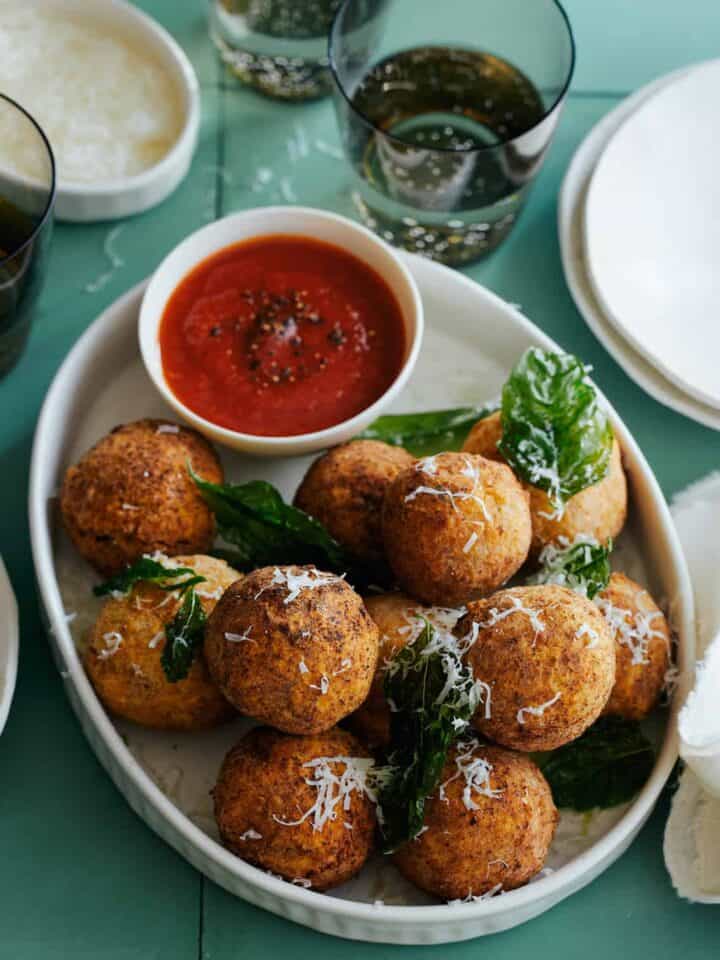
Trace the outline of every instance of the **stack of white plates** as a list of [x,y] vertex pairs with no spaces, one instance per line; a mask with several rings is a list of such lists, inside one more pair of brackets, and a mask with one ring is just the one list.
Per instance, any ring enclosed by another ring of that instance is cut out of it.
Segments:
[[720,59],[690,67],[662,77],[625,100],[592,130],[576,153],[564,179],[559,202],[559,233],[564,270],[574,301],[594,333],[629,376],[659,402],[707,426],[720,430],[720,181],[718,161],[720,146]]

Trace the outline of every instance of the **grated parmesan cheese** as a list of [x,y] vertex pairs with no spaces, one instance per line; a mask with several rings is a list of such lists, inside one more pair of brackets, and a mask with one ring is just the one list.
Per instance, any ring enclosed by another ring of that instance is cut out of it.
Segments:
[[[313,568],[296,573],[290,568],[283,568],[275,567],[271,584],[287,588],[287,596],[283,599],[286,605],[296,600],[303,590],[309,590],[333,583],[345,578],[336,575],[323,572]],[[254,596],[256,600],[270,587],[264,587]]]
[[[130,178],[157,164],[167,154],[180,135],[184,120],[181,96],[172,77],[149,51],[89,16],[68,16],[65,6],[52,0],[21,4],[14,0],[0,0],[0,90],[23,104],[43,128],[53,147],[60,180],[76,183],[92,183]],[[33,142],[29,140],[26,124],[3,130],[0,140],[0,164],[30,176],[45,176],[43,160],[34,156]]]
[[517,722],[521,725],[526,724],[525,714],[529,714],[536,717],[540,717],[544,715],[545,711],[558,702],[561,698],[561,692],[558,691],[551,699],[542,704],[535,706],[529,706],[521,708],[517,711]]
[[376,787],[371,776],[375,762],[369,758],[335,756],[333,757],[319,757],[302,764],[311,771],[311,775],[305,779],[305,783],[314,788],[317,794],[314,803],[297,821],[286,821],[273,814],[273,819],[281,825],[290,827],[299,825],[311,819],[313,831],[322,830],[326,824],[337,819],[338,808],[345,812],[349,810],[353,794],[358,793],[367,795],[372,802],[377,803]]
[[103,634],[102,639],[106,647],[97,653],[100,660],[105,660],[115,655],[118,651],[123,641],[123,636],[118,632],[113,631]]
[[224,639],[232,643],[255,642],[250,636],[252,629],[252,624],[241,634],[230,632],[224,632]]
[[653,639],[659,639],[666,640],[665,634],[661,631],[653,628],[652,623],[658,617],[663,617],[661,612],[632,611],[614,606],[610,601],[600,596],[595,601],[615,635],[617,643],[626,646],[630,651],[632,665],[643,665],[649,662],[648,653],[650,644]]
[[473,793],[492,799],[498,798],[503,792],[491,787],[490,778],[493,768],[492,764],[482,757],[475,755],[481,745],[475,737],[458,742],[455,758],[456,771],[452,776],[442,783],[438,789],[438,798],[447,803],[446,789],[449,783],[459,779],[464,781],[462,800],[466,809],[473,810],[480,809],[473,799]]

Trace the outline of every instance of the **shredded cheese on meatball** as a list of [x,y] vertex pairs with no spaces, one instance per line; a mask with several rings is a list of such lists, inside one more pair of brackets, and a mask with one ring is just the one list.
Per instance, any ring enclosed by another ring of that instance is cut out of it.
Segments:
[[157,426],[156,433],[161,434],[167,433],[168,434],[175,434],[179,433],[179,427],[174,424],[168,424],[164,423]]
[[335,822],[340,810],[345,812],[349,811],[353,795],[357,793],[367,796],[372,802],[377,803],[377,786],[373,780],[374,761],[369,758],[336,756],[332,757],[318,757],[303,764],[303,768],[308,768],[312,773],[305,779],[305,783],[316,790],[316,799],[310,808],[297,820],[289,821],[273,815],[275,821],[285,826],[297,826],[310,820],[314,831],[322,830],[328,822]]
[[446,901],[449,906],[455,906],[475,902],[482,902],[490,899],[502,893],[503,889],[503,883],[498,883],[485,893],[480,895],[473,895],[471,890],[464,898]]
[[225,632],[224,637],[226,641],[233,643],[254,642],[250,635],[252,631],[252,625],[250,625],[242,634],[230,632]]
[[537,706],[529,706],[521,708],[517,711],[517,721],[521,726],[526,723],[525,715],[529,714],[536,717],[542,717],[547,710],[561,699],[561,692],[558,691],[551,699]]
[[469,810],[475,810],[479,809],[473,798],[473,794],[496,800],[503,792],[492,788],[490,779],[493,767],[485,758],[475,755],[480,746],[479,740],[472,738],[457,743],[455,759],[456,772],[438,787],[438,796],[441,801],[447,802],[446,788],[452,782],[459,779],[464,781],[462,798],[464,806]]
[[113,631],[103,634],[102,639],[106,647],[98,652],[98,659],[105,660],[115,655],[118,651],[123,641],[123,636],[118,632]]
[[[467,456],[465,460],[465,465],[460,473],[474,482],[472,491],[453,491],[446,487],[433,487],[421,484],[403,498],[405,503],[411,502],[423,495],[449,499],[454,510],[460,512],[457,502],[468,501],[473,501],[479,506],[485,520],[489,522],[491,518],[484,500],[477,492],[481,482],[479,467]],[[425,470],[424,472],[432,476],[436,476],[436,471],[432,472]]]
[[584,637],[588,637],[587,645],[587,649],[592,649],[596,647],[600,641],[600,637],[597,631],[591,627],[587,623],[583,623],[575,632],[575,638],[581,641]]
[[[289,569],[282,569],[277,566],[274,570],[271,585],[276,585],[286,588],[288,592],[283,602],[287,605],[296,600],[302,591],[308,589],[315,589],[345,579],[334,574],[325,573],[314,568],[296,573]],[[256,601],[270,586],[261,589],[255,596]]]
[[632,611],[614,606],[612,602],[601,596],[594,600],[613,631],[618,643],[627,647],[631,654],[631,665],[644,665],[649,663],[648,653],[650,644],[653,639],[661,639],[666,642],[665,632],[653,628],[652,624],[655,619],[664,615],[659,611],[650,612],[640,611]]
[[418,460],[415,466],[416,471],[425,473],[430,476],[436,476],[438,468],[436,455],[432,455]]
[[487,629],[516,614],[523,614],[527,616],[535,632],[535,638],[545,630],[545,623],[541,618],[538,612],[530,607],[524,606],[520,598],[511,594],[507,598],[510,602],[509,606],[503,610],[494,607],[490,608],[489,620],[473,622],[473,628],[478,627],[473,642],[477,639],[478,629]]
[[241,841],[256,840],[262,839],[262,834],[251,828],[250,828],[238,837]]

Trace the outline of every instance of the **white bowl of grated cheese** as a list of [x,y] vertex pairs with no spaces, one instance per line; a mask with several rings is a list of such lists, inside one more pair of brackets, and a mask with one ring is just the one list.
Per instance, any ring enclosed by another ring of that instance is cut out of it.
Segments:
[[[116,219],[141,212],[163,201],[186,176],[197,142],[200,114],[198,81],[191,63],[172,37],[152,19],[124,0],[28,0],[19,9],[16,0],[0,0],[0,87],[32,113],[47,132],[58,166],[56,217],[62,221],[83,222]],[[0,166],[12,169],[15,157],[22,154],[24,144],[4,137],[0,142]]]

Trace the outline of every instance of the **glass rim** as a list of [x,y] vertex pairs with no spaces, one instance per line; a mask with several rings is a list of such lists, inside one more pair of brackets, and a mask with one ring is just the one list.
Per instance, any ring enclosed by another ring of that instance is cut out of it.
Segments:
[[[481,154],[508,145],[536,129],[555,111],[562,102],[570,86],[574,72],[577,52],[574,34],[568,14],[560,0],[549,0],[559,13],[566,28],[570,43],[570,59],[565,80],[560,91],[548,108],[544,109],[542,117],[535,123],[519,134],[505,136],[494,143],[467,149],[439,146],[427,148],[440,154],[469,156]],[[369,127],[382,134],[389,140],[405,147],[415,145],[404,139],[382,129],[354,104],[340,78],[335,56],[335,33],[341,16],[354,0],[344,0],[332,19],[328,39],[328,62],[335,86],[353,113],[360,118]]]
[[56,165],[53,151],[48,138],[41,126],[25,108],[15,100],[6,94],[0,93],[0,99],[14,108],[28,120],[35,129],[44,145],[50,160],[50,169],[51,175],[46,204],[39,219],[30,233],[20,245],[10,252],[0,258],[0,266],[15,258],[25,250],[37,237],[48,221],[55,197],[57,186]]

